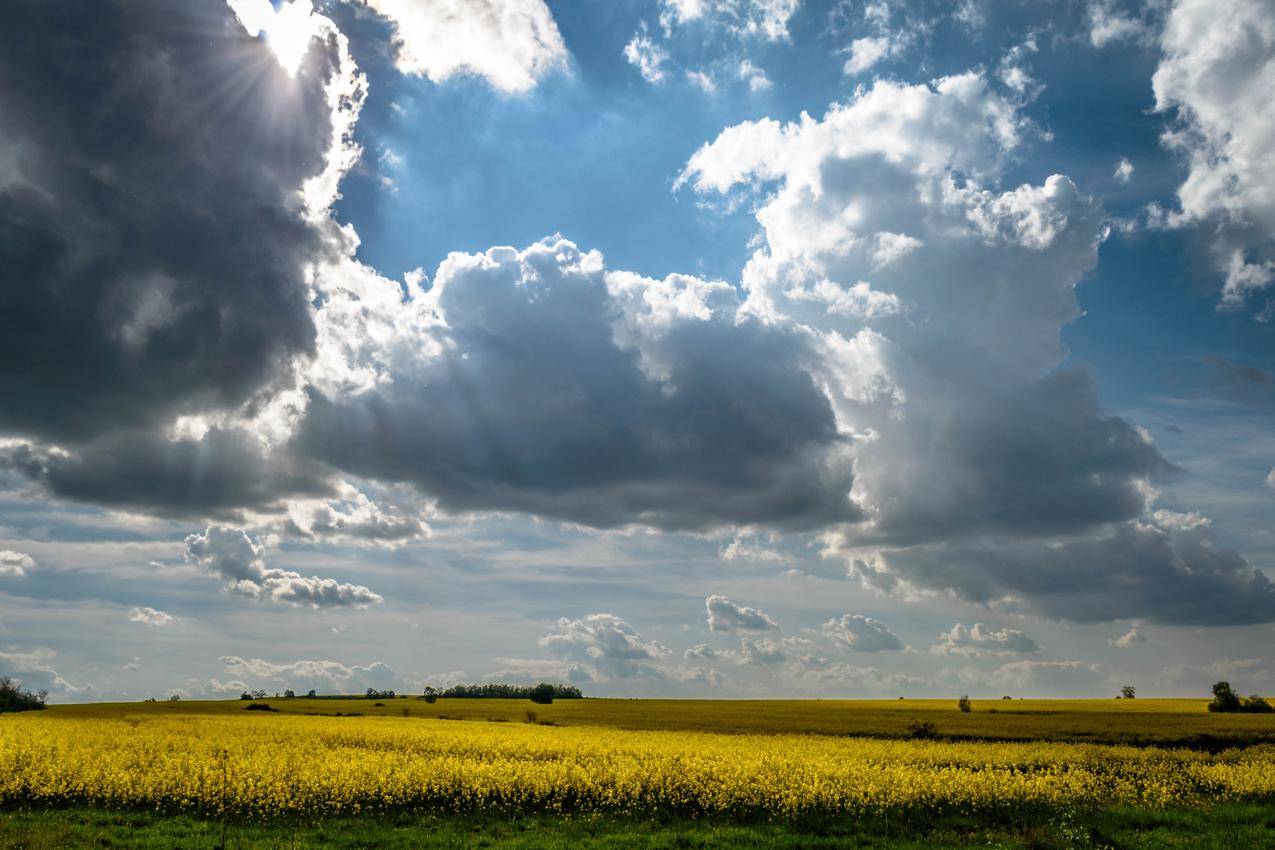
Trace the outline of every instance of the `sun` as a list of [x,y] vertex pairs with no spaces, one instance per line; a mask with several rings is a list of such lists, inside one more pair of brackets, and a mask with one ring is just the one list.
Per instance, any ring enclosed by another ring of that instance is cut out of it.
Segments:
[[286,0],[277,8],[268,0],[227,0],[228,4],[251,36],[263,35],[282,68],[291,76],[295,76],[308,49],[310,40],[317,34],[322,18],[313,15],[313,0]]

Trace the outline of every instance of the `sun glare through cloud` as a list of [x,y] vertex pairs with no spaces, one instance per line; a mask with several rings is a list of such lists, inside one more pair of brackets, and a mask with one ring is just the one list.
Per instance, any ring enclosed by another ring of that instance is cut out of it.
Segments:
[[253,36],[263,35],[282,68],[291,76],[295,76],[309,48],[311,39],[320,33],[323,19],[315,14],[312,0],[286,0],[277,8],[268,0],[226,0],[248,33]]

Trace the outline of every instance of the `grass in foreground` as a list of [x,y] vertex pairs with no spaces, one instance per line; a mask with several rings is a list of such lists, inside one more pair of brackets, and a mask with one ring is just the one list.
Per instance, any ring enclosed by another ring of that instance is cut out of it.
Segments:
[[1147,810],[1122,808],[1087,813],[1064,812],[1037,822],[987,823],[950,817],[925,824],[872,820],[828,822],[820,825],[730,824],[682,820],[645,821],[601,818],[568,819],[546,816],[500,819],[488,817],[428,817],[350,818],[313,822],[225,823],[188,816],[80,808],[61,810],[0,811],[0,847],[4,850],[103,847],[152,849],[189,848],[331,848],[494,848],[498,850],[593,848],[869,848],[881,850],[957,847],[1005,848],[1009,850],[1176,850],[1232,850],[1237,847],[1269,847],[1275,845],[1275,805],[1224,804],[1206,809]]

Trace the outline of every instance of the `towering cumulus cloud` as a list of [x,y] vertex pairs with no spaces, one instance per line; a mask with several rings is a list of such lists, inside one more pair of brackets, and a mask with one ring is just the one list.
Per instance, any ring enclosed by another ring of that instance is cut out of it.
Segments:
[[748,297],[740,312],[770,324],[805,328],[823,347],[815,372],[833,403],[840,432],[852,439],[855,474],[852,495],[867,517],[829,536],[830,552],[842,553],[863,580],[887,590],[906,584],[949,590],[984,603],[1014,601],[1058,618],[1107,619],[1125,617],[1202,622],[1239,609],[1247,620],[1275,618],[1275,587],[1235,553],[1211,547],[1207,526],[1150,510],[1153,479],[1174,471],[1144,432],[1099,410],[1089,374],[1064,367],[1060,329],[1079,315],[1073,288],[1095,261],[1105,232],[1104,212],[1063,175],[1007,189],[999,185],[1003,162],[1029,131],[1014,101],[976,72],[911,86],[882,81],[822,117],[784,125],[767,119],[731,127],[693,155],[679,182],[701,193],[764,191],[757,216],[764,240],[743,273]]

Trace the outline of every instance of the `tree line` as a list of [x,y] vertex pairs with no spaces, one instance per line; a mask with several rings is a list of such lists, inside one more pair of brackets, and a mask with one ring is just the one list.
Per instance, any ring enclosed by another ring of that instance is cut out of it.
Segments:
[[436,698],[468,698],[529,699],[533,701],[541,701],[550,702],[555,699],[582,699],[583,695],[579,688],[568,685],[541,683],[534,686],[492,683],[482,684],[459,684],[440,690],[430,687],[425,688],[424,694],[427,699],[432,696]]

